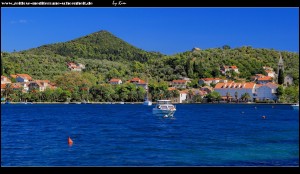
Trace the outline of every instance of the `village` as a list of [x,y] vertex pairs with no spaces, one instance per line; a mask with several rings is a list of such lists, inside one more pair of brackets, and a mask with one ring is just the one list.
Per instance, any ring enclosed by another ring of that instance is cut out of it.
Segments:
[[[262,67],[267,75],[257,74],[251,77],[251,81],[247,83],[244,79],[237,82],[233,80],[225,78],[204,78],[198,79],[198,88],[193,88],[188,85],[192,80],[186,77],[168,82],[168,92],[177,91],[177,95],[170,96],[168,99],[175,103],[194,103],[198,102],[197,98],[201,98],[201,102],[206,103],[209,95],[213,94],[217,95],[215,99],[219,102],[224,102],[228,103],[233,102],[270,102],[275,103],[278,101],[277,88],[279,87],[278,82],[278,78],[279,70],[284,71],[284,64],[281,55],[278,64],[277,72],[276,74],[272,68],[266,66]],[[29,74],[13,74],[9,76],[11,77],[1,76],[1,93],[2,94],[1,102],[7,101],[9,97],[4,95],[11,91],[19,90],[23,93],[34,92],[42,92],[47,89],[51,89],[53,90],[57,88],[56,84],[47,80],[43,80],[33,79]],[[120,85],[124,83],[130,83],[134,84],[138,87],[144,88],[148,95],[149,92],[148,83],[144,80],[137,77],[133,78],[123,82],[120,78],[113,78],[108,81],[107,84],[116,85]],[[240,73],[238,67],[234,65],[229,65],[220,67],[220,73],[226,78],[229,72]],[[79,72],[86,68],[84,65],[79,63],[69,62],[66,64],[70,71],[75,71]],[[283,86],[293,85],[293,78],[289,75],[284,77]],[[16,103],[20,101],[12,101]]]

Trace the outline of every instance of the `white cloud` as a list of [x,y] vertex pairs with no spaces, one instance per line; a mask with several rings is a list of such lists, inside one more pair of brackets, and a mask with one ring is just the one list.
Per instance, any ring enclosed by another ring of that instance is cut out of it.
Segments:
[[27,23],[27,20],[22,19],[18,21],[20,22],[18,23]]
[[24,24],[28,23],[28,21],[24,19],[19,19],[21,20],[16,21],[14,20],[9,22],[12,24]]

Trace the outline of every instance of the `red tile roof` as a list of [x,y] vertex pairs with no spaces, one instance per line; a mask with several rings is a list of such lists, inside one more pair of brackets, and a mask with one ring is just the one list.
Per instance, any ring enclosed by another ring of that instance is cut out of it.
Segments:
[[5,89],[6,88],[6,84],[1,84],[1,89]]
[[268,81],[272,80],[272,77],[268,76],[266,76],[264,77],[258,78],[258,81]]
[[171,82],[176,83],[186,83],[188,81],[186,80],[174,80]]
[[122,80],[120,79],[116,79],[114,78],[109,81],[111,82],[118,82]]
[[236,83],[233,82],[229,83],[217,83],[215,87],[215,89],[231,88],[235,88],[239,89],[239,88],[243,89],[247,88],[248,90],[248,88],[252,89],[254,87],[255,83],[250,82],[244,83]]
[[22,88],[22,87],[21,83],[12,83],[11,86],[11,88],[15,89]]
[[18,76],[16,75],[11,74],[10,76],[13,78],[16,78]]
[[218,78],[202,78],[202,80],[207,81],[220,80],[222,79]]
[[143,85],[147,83],[145,81],[140,79],[141,78],[134,77],[136,78],[131,79],[130,81],[131,83],[136,82],[138,83],[136,84],[142,84]]
[[11,80],[5,76],[1,76],[1,82],[3,80],[4,81],[11,82]]
[[175,90],[177,89],[174,87],[168,87],[169,92],[170,91]]
[[22,78],[26,78],[28,80],[32,80],[32,77],[27,74],[16,74],[17,76],[18,78],[18,76]]

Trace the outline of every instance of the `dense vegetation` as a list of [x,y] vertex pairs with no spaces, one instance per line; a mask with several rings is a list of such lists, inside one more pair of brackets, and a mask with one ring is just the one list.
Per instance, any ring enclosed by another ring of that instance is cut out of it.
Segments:
[[[147,80],[150,84],[150,90],[153,97],[157,98],[160,96],[170,96],[166,91],[167,83],[165,82],[184,77],[188,77],[192,79],[193,87],[197,86],[197,79],[207,77],[217,77],[226,78],[220,74],[219,68],[224,65],[236,65],[239,69],[240,75],[232,72],[226,77],[238,81],[244,80],[249,81],[251,76],[258,73],[265,74],[262,66],[267,66],[272,67],[277,73],[277,65],[279,58],[279,52],[272,49],[255,49],[249,46],[231,49],[228,45],[218,48],[190,51],[168,56],[153,52],[147,52],[131,45],[125,42],[106,31],[100,31],[68,42],[46,45],[36,48],[19,52],[8,53],[2,51],[1,62],[1,73],[3,67],[3,74],[9,77],[10,74],[23,73],[29,74],[35,79],[47,79],[57,83],[61,90],[72,92],[76,91],[80,93],[78,86],[85,84],[92,90],[98,90],[106,88],[105,85],[111,78],[119,78],[124,82],[134,77],[138,77],[142,79]],[[284,76],[289,74],[293,77],[295,90],[299,88],[299,53],[286,52],[281,52],[284,63]],[[72,87],[68,88],[61,82],[67,82],[71,75],[68,75],[69,70],[66,65],[67,62],[75,62],[84,64],[86,67],[80,75],[72,80],[77,81]],[[134,93],[145,93],[142,91],[137,91],[133,92],[134,97],[118,96],[113,94],[120,94],[118,89],[109,86],[112,96],[101,96],[97,101],[123,101],[142,101],[141,97]],[[71,96],[75,101],[79,98],[75,96]],[[157,94],[164,90],[164,94]],[[129,90],[131,87],[123,87]]]

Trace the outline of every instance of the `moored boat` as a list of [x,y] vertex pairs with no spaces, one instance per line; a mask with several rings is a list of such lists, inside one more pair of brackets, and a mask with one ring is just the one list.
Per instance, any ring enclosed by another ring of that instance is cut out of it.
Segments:
[[153,103],[149,100],[147,99],[149,98],[145,98],[145,102],[144,100],[143,105],[151,106],[152,104]]
[[299,103],[291,105],[292,106],[294,110],[299,110]]

